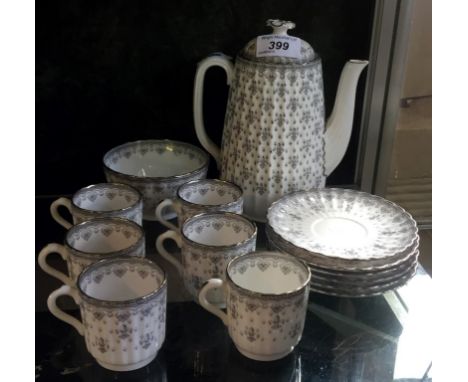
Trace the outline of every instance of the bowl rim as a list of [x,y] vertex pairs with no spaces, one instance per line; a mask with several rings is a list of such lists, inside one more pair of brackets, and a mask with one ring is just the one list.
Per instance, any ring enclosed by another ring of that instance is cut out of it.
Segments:
[[[105,153],[102,159],[102,163],[105,171],[124,177],[141,181],[158,181],[170,179],[179,179],[189,177],[204,171],[208,167],[209,161],[209,155],[205,151],[198,147],[189,143],[175,140],[165,139],[157,140],[159,139],[149,139],[147,140],[140,140],[128,142],[114,147]],[[166,143],[181,146],[189,147],[200,154],[204,158],[202,165],[194,170],[180,174],[162,177],[148,176],[140,176],[121,172],[113,169],[108,166],[105,161],[108,156],[113,152],[119,149],[121,149],[127,146],[136,146],[143,143]]]

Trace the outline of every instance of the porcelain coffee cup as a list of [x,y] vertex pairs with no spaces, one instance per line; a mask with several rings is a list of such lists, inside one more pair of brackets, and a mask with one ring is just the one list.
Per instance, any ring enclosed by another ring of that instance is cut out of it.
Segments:
[[[79,224],[72,227],[66,234],[63,245],[56,243],[51,243],[45,246],[38,255],[38,263],[42,270],[61,281],[65,284],[75,286],[78,276],[85,267],[99,260],[123,256],[128,256],[145,257],[145,234],[143,228],[134,222],[126,219],[118,218],[97,218]],[[50,266],[46,261],[48,256],[53,253],[58,253],[67,263],[68,275]]]
[[[175,197],[178,187],[187,182],[193,180],[206,178],[209,160],[207,153],[197,147],[187,143],[169,140],[143,140],[123,144],[112,149],[103,156],[104,170],[107,181],[128,184],[140,191],[143,197],[143,220],[156,220],[155,209],[162,200]],[[171,214],[165,218],[172,218],[175,214]]]
[[[135,221],[138,224],[142,225],[142,210],[143,206],[142,197],[138,190],[125,184],[111,183],[101,183],[82,188],[75,193],[71,199],[63,197],[56,200],[51,204],[50,209],[51,214],[55,221],[67,229],[71,228],[74,223],[75,224],[98,217],[120,217]],[[66,207],[72,216],[73,224],[72,224],[60,215],[59,210],[60,206]]]
[[[305,264],[289,255],[276,252],[255,252],[232,259],[227,266],[226,279],[216,278],[211,279],[204,285],[199,294],[199,302],[206,309],[220,318],[227,327],[231,338],[239,352],[248,358],[260,361],[271,361],[283,358],[291,352],[301,339],[305,321],[311,274],[309,269]],[[212,304],[207,297],[209,292],[215,288],[225,292],[227,313]]]
[[[255,250],[257,233],[256,225],[241,215],[227,212],[218,212],[200,214],[186,220],[183,224],[180,231],[169,230],[159,236],[156,242],[157,251],[172,264],[176,267],[183,280],[185,287],[197,302],[200,288],[209,278],[218,277],[224,279],[226,267],[230,260],[241,255]],[[181,250],[181,262],[172,254],[165,249],[163,244],[166,239],[174,240]],[[219,290],[212,290],[208,297],[212,303],[223,306],[225,302],[223,293]]]
[[[76,288],[65,285],[53,292],[48,298],[47,305],[53,315],[73,326],[85,339],[87,349],[100,365],[107,369],[118,371],[130,371],[146,366],[155,358],[165,339],[167,287],[165,271],[148,259],[125,257],[99,261],[89,266],[79,276]],[[63,295],[71,296],[80,308],[81,321],[66,313],[57,307],[56,300]]]
[[[186,183],[179,187],[174,199],[166,199],[161,202],[156,209],[156,216],[159,222],[170,229],[175,230],[179,230],[181,224],[190,217],[202,213],[221,211],[243,214],[243,202],[242,189],[233,183],[217,179],[201,179]],[[169,207],[176,211],[178,222],[178,227],[166,220],[163,213]]]

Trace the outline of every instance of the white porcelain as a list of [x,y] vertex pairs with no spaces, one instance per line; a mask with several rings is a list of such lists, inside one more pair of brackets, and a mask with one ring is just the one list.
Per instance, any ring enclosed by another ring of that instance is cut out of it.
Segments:
[[[244,191],[244,213],[255,220],[265,221],[268,207],[283,195],[299,190],[325,186],[325,179],[341,161],[349,144],[352,128],[356,88],[360,74],[369,62],[357,60],[348,61],[343,69],[339,83],[334,108],[325,127],[324,101],[321,59],[306,41],[300,40],[302,54],[297,58],[273,57],[256,57],[256,39],[252,39],[237,56],[235,67],[225,55],[212,55],[199,63],[194,83],[194,122],[197,136],[202,145],[216,160],[221,172],[221,178],[238,184]],[[213,66],[221,66],[226,72],[230,90],[222,140],[221,149],[214,144],[207,135],[203,123],[203,92],[205,72]],[[273,35],[287,35],[287,29],[294,27],[293,23],[269,19],[267,25],[273,27]]]
[[128,184],[140,191],[143,196],[143,219],[148,220],[156,220],[154,212],[157,205],[166,198],[174,198],[179,186],[191,180],[206,178],[209,160],[208,155],[197,147],[187,143],[168,140],[144,140],[124,144],[114,148],[106,153],[103,158],[105,175],[107,180]]
[[[142,212],[143,204],[141,194],[134,188],[124,184],[112,183],[101,183],[82,188],[75,193],[71,199],[63,197],[56,200],[51,204],[50,209],[51,214],[55,221],[67,229],[71,228],[74,223],[75,224],[98,217],[122,217],[134,221],[138,224],[142,225]],[[72,216],[73,224],[62,217],[59,212],[59,206],[65,207]]]
[[[353,285],[342,282],[341,281],[337,282],[329,279],[324,282],[318,279],[310,284],[310,289],[317,293],[342,297],[356,298],[377,296],[389,291],[394,290],[403,286],[411,280],[416,273],[418,268],[418,264],[416,261],[412,266],[408,267],[405,271],[393,279],[384,281],[370,285],[363,284],[359,285],[353,284]],[[316,275],[312,274],[312,278],[314,279]]]
[[277,235],[294,246],[309,252],[321,254],[330,257],[348,260],[371,260],[390,259],[396,254],[401,253],[411,247],[418,237],[418,231],[416,223],[410,214],[396,204],[374,195],[359,191],[345,189],[331,188],[296,192],[285,196],[273,204],[268,211],[268,224]]
[[[115,371],[130,371],[146,366],[155,358],[165,339],[167,287],[165,272],[154,263],[146,259],[136,258],[118,258],[97,262],[84,270],[79,277],[76,289],[66,285],[53,292],[49,297],[47,303],[52,314],[76,328],[79,333],[85,337],[87,349],[102,367]],[[62,311],[56,304],[57,298],[64,295],[71,296],[80,307],[81,321]]]
[[328,272],[356,272],[358,273],[383,271],[400,265],[409,259],[416,252],[419,247],[419,235],[410,247],[387,258],[376,259],[354,260],[344,259],[333,257],[311,252],[296,246],[283,239],[272,231],[268,224],[265,225],[265,231],[269,246],[272,250],[283,252],[294,256],[300,259],[315,269]]
[[[228,328],[229,334],[239,352],[251,359],[262,361],[273,361],[284,357],[290,353],[299,342],[301,338],[305,321],[311,275],[307,266],[300,261],[288,255],[275,252],[254,252],[234,259],[228,264],[226,274],[226,281],[218,278],[211,279],[201,290],[199,296],[200,304],[206,309],[220,318]],[[227,312],[222,311],[208,301],[207,295],[214,287],[225,291],[227,306]]]
[[[224,279],[226,267],[229,261],[241,255],[254,251],[256,247],[257,228],[254,223],[237,214],[226,212],[217,212],[200,214],[186,220],[180,230],[169,230],[159,236],[156,241],[157,251],[166,259],[177,268],[186,288],[197,302],[200,288],[209,278],[218,277]],[[164,241],[169,239],[174,240],[181,250],[182,263],[164,248]],[[215,304],[221,305],[225,303],[223,293],[219,290],[212,290],[209,296],[210,301]]]
[[[243,204],[242,189],[233,183],[216,179],[202,179],[188,182],[178,188],[175,199],[166,199],[160,203],[156,209],[156,217],[159,222],[170,229],[175,230],[179,230],[181,224],[190,217],[201,213],[222,211],[242,214],[243,210]],[[178,220],[178,227],[166,220],[164,214],[167,208],[171,208],[176,212]]]
[[[65,240],[63,245],[56,243],[51,243],[45,246],[38,255],[38,261],[39,265],[43,271],[58,279],[67,285],[74,286],[79,275],[85,267],[102,259],[106,259],[123,256],[145,257],[145,233],[141,226],[132,221],[120,218],[96,218],[79,224],[72,227],[66,234]],[[53,253],[58,253],[67,263],[68,275],[50,266],[47,262],[47,257]]]
[[394,268],[368,272],[325,272],[322,270],[314,267],[310,267],[313,278],[313,282],[323,284],[321,285],[333,286],[331,285],[342,287],[351,286],[363,288],[367,288],[380,285],[391,282],[397,282],[403,277],[410,273],[410,270],[416,267],[419,254],[419,250],[416,250],[408,260]]

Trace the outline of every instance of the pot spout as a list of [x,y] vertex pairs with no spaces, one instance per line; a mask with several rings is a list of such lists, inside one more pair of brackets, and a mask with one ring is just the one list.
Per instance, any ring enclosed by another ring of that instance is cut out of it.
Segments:
[[339,82],[333,110],[326,124],[325,141],[325,175],[329,176],[342,160],[347,149],[351,135],[354,114],[356,90],[359,77],[362,71],[367,65],[369,61],[361,60],[349,60],[343,68]]

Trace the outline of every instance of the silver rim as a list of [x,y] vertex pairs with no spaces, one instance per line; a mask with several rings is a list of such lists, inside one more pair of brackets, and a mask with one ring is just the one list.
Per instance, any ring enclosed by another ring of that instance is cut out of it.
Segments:
[[[190,245],[199,247],[204,248],[210,248],[220,250],[227,250],[240,247],[246,245],[252,241],[252,240],[256,240],[257,234],[257,227],[255,223],[247,219],[241,215],[229,212],[212,212],[208,213],[201,213],[193,216],[185,221],[180,231],[181,233],[182,239]],[[185,225],[193,221],[198,220],[205,217],[218,216],[232,217],[237,220],[248,224],[253,230],[251,235],[246,239],[241,242],[236,243],[231,245],[218,245],[220,246],[203,244],[194,241],[186,236],[184,230]]]
[[[144,244],[145,238],[145,233],[142,227],[133,221],[117,217],[102,217],[100,218],[95,218],[78,224],[71,227],[68,231],[66,235],[64,245],[71,251],[76,255],[85,258],[94,259],[104,257],[107,259],[120,256],[135,249]],[[121,250],[104,253],[103,252],[97,253],[85,252],[75,248],[69,243],[69,239],[74,232],[86,226],[96,222],[100,222],[104,223],[109,222],[118,224],[122,224],[133,227],[139,232],[140,236],[136,242],[130,246]]]
[[[169,179],[179,179],[189,177],[202,172],[207,168],[209,162],[209,158],[208,154],[199,148],[193,145],[183,142],[172,140],[137,140],[139,141],[128,142],[121,145],[117,146],[106,152],[103,158],[103,162],[104,170],[122,177],[130,178],[136,180],[144,182],[151,181],[166,181]],[[126,174],[115,170],[106,165],[106,158],[115,151],[122,148],[129,146],[137,145],[143,143],[160,143],[165,142],[175,145],[189,147],[200,154],[204,159],[203,164],[198,168],[190,172],[185,173],[166,177],[144,177],[130,174]]]
[[[234,258],[228,263],[226,271],[226,279],[231,286],[245,294],[256,297],[271,299],[279,299],[293,296],[301,294],[309,285],[311,278],[311,273],[309,267],[303,262],[290,255],[278,252],[262,251],[257,252],[253,252]],[[301,286],[293,290],[276,294],[274,293],[265,293],[253,291],[237,284],[231,277],[229,271],[236,263],[245,259],[246,258],[255,258],[263,255],[267,255],[271,257],[275,257],[285,259],[302,268],[307,276],[306,279]]]
[[[83,270],[79,276],[77,282],[77,288],[82,298],[87,302],[96,305],[111,307],[124,307],[142,304],[149,301],[158,296],[162,291],[166,289],[167,281],[167,276],[165,271],[155,263],[147,259],[143,258],[120,257],[109,260],[101,260],[90,265]],[[159,271],[163,275],[163,280],[157,289],[146,295],[129,300],[119,301],[114,301],[102,300],[88,295],[82,290],[81,283],[86,275],[103,266],[112,264],[113,263],[134,263],[145,264]]]
[[[142,203],[142,194],[135,188],[127,184],[110,182],[108,183],[100,183],[87,186],[80,189],[72,195],[72,206],[76,209],[90,214],[94,214],[98,215],[100,214],[122,212],[129,211],[139,206],[140,203]],[[133,204],[127,207],[120,209],[116,209],[105,211],[101,211],[91,210],[80,207],[76,205],[75,200],[81,193],[86,191],[98,187],[113,187],[116,189],[125,189],[134,193],[137,195],[137,201]]]
[[267,225],[276,236],[280,238],[291,246],[301,251],[307,252],[316,255],[324,256],[324,257],[337,260],[352,261],[367,261],[383,259],[387,258],[388,260],[391,256],[377,258],[359,259],[349,259],[342,257],[325,254],[318,252],[313,252],[301,246],[294,244],[275,231],[275,229],[270,222],[273,220],[272,214],[277,205],[279,205],[289,199],[301,194],[305,195],[310,192],[330,191],[331,192],[335,191],[337,192],[350,191],[354,193],[364,195],[378,200],[383,203],[388,205],[400,211],[410,222],[413,228],[414,232],[413,238],[409,244],[405,247],[400,249],[397,253],[401,253],[411,248],[418,239],[418,230],[417,223],[409,213],[397,204],[379,196],[360,191],[334,187],[336,188],[319,188],[307,191],[301,190],[285,195],[276,201],[272,203],[267,212]]
[[[240,186],[236,184],[231,182],[218,179],[200,179],[196,180],[193,180],[183,184],[177,190],[177,198],[183,203],[192,206],[201,206],[206,209],[213,208],[226,207],[230,207],[235,205],[239,203],[243,200],[243,191]],[[210,183],[219,184],[223,184],[231,187],[236,189],[239,193],[239,197],[235,200],[231,202],[222,204],[210,205],[205,205],[191,202],[183,198],[180,194],[184,188],[197,183],[205,183],[212,184]]]
[[[279,251],[298,258],[310,266],[324,270],[328,270],[340,272],[348,272],[352,273],[359,272],[377,271],[396,266],[407,260],[419,247],[419,235],[410,247],[394,256],[390,259],[388,257],[385,261],[375,260],[349,260],[331,257],[318,253],[307,251],[288,242],[275,233],[267,222],[265,229],[267,240]],[[388,260],[392,260],[389,267]]]
[[303,63],[294,63],[280,64],[266,63],[258,61],[252,61],[240,55],[236,56],[236,62],[239,61],[244,64],[247,65],[262,66],[289,70],[302,69],[311,68],[317,65],[321,64],[321,58],[317,53],[313,60]]

